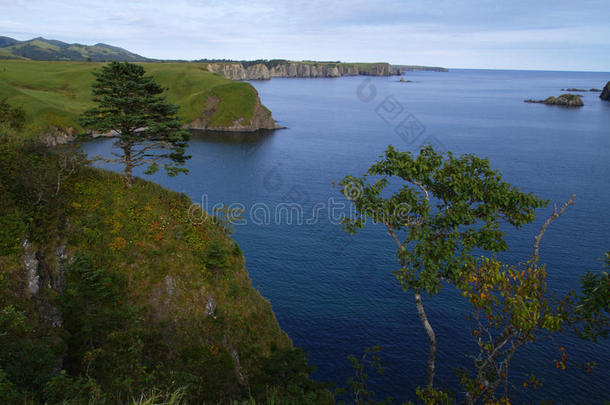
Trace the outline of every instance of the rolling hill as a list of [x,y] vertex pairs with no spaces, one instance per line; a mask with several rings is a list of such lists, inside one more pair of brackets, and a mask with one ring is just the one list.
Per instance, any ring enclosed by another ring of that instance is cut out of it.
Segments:
[[149,59],[133,53],[121,48],[101,43],[92,46],[75,43],[71,44],[55,40],[50,40],[40,37],[25,41],[19,41],[9,37],[0,37],[0,59],[25,59],[43,61],[84,61],[103,62],[117,60],[122,61],[137,62],[152,61]]
[[[95,78],[93,72],[101,68],[103,63],[18,60],[0,60],[0,99],[6,98],[11,105],[24,107],[26,113],[27,123],[23,133],[27,135],[47,134],[54,129],[64,130],[72,126],[79,132],[78,117],[85,110],[94,106],[92,99],[91,86]],[[168,101],[180,107],[179,116],[187,126],[196,129],[201,129],[245,131],[249,132],[259,129],[273,129],[275,125],[270,112],[262,105],[255,89],[249,83],[235,82],[208,71],[206,64],[198,63],[143,63],[146,72],[154,77],[159,84],[168,89],[165,93]]]

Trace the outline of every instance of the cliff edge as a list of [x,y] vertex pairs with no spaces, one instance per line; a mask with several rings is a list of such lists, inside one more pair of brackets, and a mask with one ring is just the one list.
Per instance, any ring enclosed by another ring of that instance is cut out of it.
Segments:
[[401,72],[395,69],[387,63],[351,63],[329,62],[314,62],[306,61],[298,62],[279,60],[281,61],[273,61],[237,62],[216,62],[206,63],[207,69],[211,72],[216,73],[226,78],[237,81],[252,80],[268,80],[274,77],[289,78],[333,78],[345,76],[356,76],[360,75],[383,76],[397,75]]

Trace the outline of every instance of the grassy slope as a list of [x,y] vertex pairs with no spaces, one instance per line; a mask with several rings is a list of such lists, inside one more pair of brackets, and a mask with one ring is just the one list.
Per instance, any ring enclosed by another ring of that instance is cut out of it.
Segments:
[[[256,357],[269,355],[272,349],[290,347],[290,340],[278,326],[270,306],[251,285],[241,253],[219,225],[206,221],[200,224],[192,224],[188,214],[191,201],[186,195],[169,191],[154,183],[138,179],[131,190],[125,189],[122,177],[114,173],[88,168],[74,187],[74,198],[69,216],[73,229],[70,233],[69,244],[74,250],[87,251],[104,262],[104,266],[130,275],[128,289],[134,300],[140,300],[149,308],[151,317],[159,321],[166,319],[181,320],[184,324],[197,323],[198,332],[209,339],[209,344],[238,348],[244,368],[252,367]],[[205,298],[213,296],[217,305],[215,321],[205,314]],[[168,305],[165,278],[168,274],[173,278],[176,290]]]
[[[38,134],[48,130],[50,126],[65,128],[69,126],[77,126],[76,119],[84,110],[93,106],[91,99],[91,85],[94,80],[93,71],[100,68],[104,63],[74,62],[53,62],[6,60],[0,60],[0,97],[6,97],[12,105],[25,107],[28,119],[28,125],[25,132],[29,134]],[[154,76],[160,84],[169,89],[166,94],[169,101],[180,106],[179,114],[186,124],[199,116],[203,110],[207,97],[212,94],[220,98],[221,102],[217,111],[211,119],[210,125],[230,125],[236,118],[244,118],[249,121],[252,117],[255,99],[254,89],[247,83],[236,83],[207,71],[204,64],[192,63],[142,63],[146,71]]]
[[[49,214],[37,214],[29,210],[16,193],[30,193],[21,187],[12,188],[11,178],[18,176],[27,185],[48,174],[44,167],[32,166],[30,173],[24,176],[21,158],[6,153],[0,157],[0,182],[9,192],[0,196],[0,248],[0,320],[6,311],[23,311],[35,327],[25,336],[42,346],[70,344],[71,335],[48,326],[48,319],[36,314],[49,307],[46,302],[61,308],[64,299],[54,287],[61,272],[55,259],[58,245],[66,245],[68,257],[86,253],[96,267],[115,279],[126,280],[120,286],[120,303],[137,310],[137,324],[147,333],[109,330],[105,342],[118,332],[126,344],[143,339],[145,356],[135,361],[156,364],[143,371],[157,377],[150,383],[166,385],[164,374],[189,370],[202,380],[188,382],[208,391],[204,396],[221,397],[223,390],[238,389],[231,351],[237,349],[244,374],[253,376],[260,367],[260,359],[292,347],[290,340],[277,323],[269,305],[251,285],[241,252],[221,226],[209,220],[193,223],[188,214],[191,202],[185,195],[169,191],[153,183],[138,179],[131,190],[126,189],[119,174],[84,167],[64,183],[60,197],[49,197]],[[41,289],[35,300],[27,297],[27,277],[23,267],[21,243],[26,238],[30,239],[40,258]],[[56,367],[56,359],[41,358],[40,366],[32,365],[35,356],[27,354],[20,360],[31,366],[33,375],[37,375],[36,368]],[[204,312],[211,296],[217,305],[213,317]],[[100,346],[110,355],[120,349],[111,341]],[[92,310],[102,316],[115,307],[100,307]],[[67,290],[70,294],[82,287],[68,282]],[[135,376],[141,372],[120,370],[125,374]],[[167,275],[172,279],[171,294],[168,286]],[[225,385],[213,386],[222,377]],[[178,379],[180,385],[186,384],[184,379]],[[3,159],[10,163],[3,168]],[[47,212],[45,206],[36,210]],[[117,351],[118,356],[128,355]],[[0,330],[7,325],[0,323]]]

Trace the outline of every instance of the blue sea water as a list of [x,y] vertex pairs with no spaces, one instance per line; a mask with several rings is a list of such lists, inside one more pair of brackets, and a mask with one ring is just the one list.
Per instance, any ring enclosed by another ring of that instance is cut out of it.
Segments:
[[[456,153],[473,153],[490,159],[492,166],[501,171],[508,182],[560,205],[575,193],[575,204],[550,227],[541,245],[541,261],[546,263],[551,287],[559,294],[577,286],[579,275],[588,270],[601,271],[600,257],[610,249],[610,102],[602,102],[594,92],[582,93],[585,107],[573,109],[522,102],[526,99],[541,99],[562,93],[561,88],[601,88],[610,78],[610,73],[467,70],[444,72],[407,72],[406,77],[412,83],[400,83],[397,77],[348,77],[336,79],[278,79],[252,83],[284,129],[263,135],[231,136],[196,135],[190,145],[189,175],[172,178],[157,173],[152,179],[211,207],[216,203],[243,204],[247,224],[236,225],[234,236],[242,248],[253,284],[271,303],[280,324],[296,344],[306,350],[320,380],[343,382],[353,373],[346,356],[362,353],[363,348],[379,344],[386,372],[373,378],[373,387],[380,396],[390,395],[398,401],[413,399],[415,387],[424,383],[427,340],[414,308],[412,295],[403,292],[391,272],[396,269],[394,243],[381,227],[372,225],[351,238],[332,221],[326,207],[347,202],[331,183],[348,174],[361,175],[391,143],[398,149],[416,151],[423,142]],[[568,337],[532,345],[517,353],[510,370],[518,402],[536,402],[547,397],[560,398],[559,403],[601,403],[609,399],[610,347],[607,341],[597,345]],[[460,391],[452,368],[472,366],[467,355],[476,349],[471,333],[474,325],[467,323],[468,305],[448,286],[437,296],[423,298],[438,339],[437,384]],[[535,223],[518,230],[506,228],[510,250],[501,256],[507,263],[527,260],[531,254],[533,238],[552,209],[540,209]],[[287,223],[285,210],[267,224],[259,222],[267,206],[271,214],[282,203],[302,203],[306,221],[316,211],[319,215],[314,224]],[[544,381],[539,390],[522,392],[519,388],[531,369]],[[111,148],[108,140],[84,145],[88,154],[107,154]],[[566,372],[554,368],[561,344],[568,348],[569,362]],[[579,365],[592,359],[598,364],[589,375]]]

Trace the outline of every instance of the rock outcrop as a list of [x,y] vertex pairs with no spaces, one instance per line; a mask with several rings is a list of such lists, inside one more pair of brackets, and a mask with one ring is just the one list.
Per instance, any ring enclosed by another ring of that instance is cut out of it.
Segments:
[[555,105],[569,107],[580,107],[585,106],[580,96],[572,94],[563,94],[558,97],[549,97],[544,100],[534,100],[528,99],[523,102],[530,103],[540,103],[548,105]]
[[232,63],[208,63],[207,67],[209,71],[216,73],[226,78],[237,81],[250,80],[268,80],[273,77],[292,78],[333,78],[345,76],[369,75],[374,76],[388,76],[400,73],[387,63],[360,64],[313,62],[285,62],[270,64],[272,63],[258,63],[246,66],[238,61]]
[[64,129],[52,126],[47,133],[41,136],[41,140],[49,147],[54,147],[60,145],[64,145],[69,143],[75,140],[78,134],[78,130],[74,127],[70,126]]
[[605,86],[600,95],[601,100],[610,101],[610,80]]
[[266,65],[260,64],[252,65],[246,68],[240,63],[210,63],[207,67],[209,71],[216,73],[228,79],[237,81],[250,80],[266,80],[270,79],[270,72]]
[[250,119],[244,118],[235,119],[232,124],[220,126],[211,123],[212,118],[220,106],[221,102],[219,98],[213,95],[208,96],[202,115],[186,126],[190,129],[214,131],[239,132],[254,132],[260,130],[271,130],[280,128],[273,118],[270,110],[263,106],[255,89],[252,90],[255,92],[255,99],[252,117]]
[[27,277],[28,294],[31,296],[37,295],[39,291],[41,286],[39,270],[39,261],[37,256],[38,254],[37,250],[33,248],[32,244],[28,240],[24,240],[22,245],[23,249],[23,263],[26,271]]

